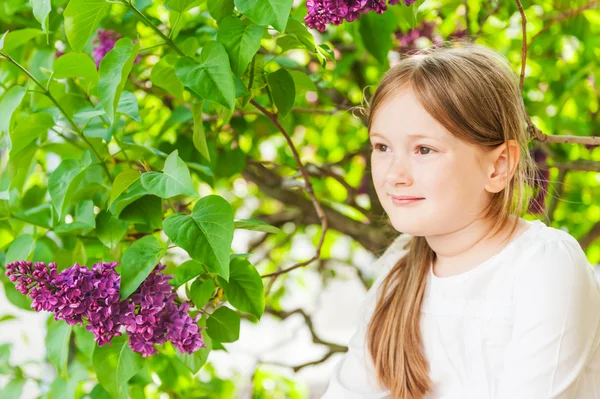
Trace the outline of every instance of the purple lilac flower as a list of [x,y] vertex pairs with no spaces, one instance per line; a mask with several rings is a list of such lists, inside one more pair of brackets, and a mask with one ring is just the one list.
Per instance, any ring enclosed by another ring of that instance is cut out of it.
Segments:
[[417,49],[416,44],[416,40],[421,37],[426,37],[433,42],[435,42],[433,35],[434,29],[436,25],[434,22],[427,21],[423,21],[420,25],[410,30],[405,34],[400,31],[396,32],[396,37],[398,41],[399,47],[399,51],[403,53],[409,53]]
[[146,357],[158,353],[153,344],[161,344],[169,340],[183,353],[192,353],[202,347],[206,347],[197,324],[200,313],[193,319],[188,313],[189,303],[183,303],[178,307],[176,301],[177,295],[169,284],[170,276],[160,273],[166,266],[159,263],[131,296],[120,302],[120,275],[114,270],[118,262],[101,262],[93,265],[92,270],[77,264],[57,274],[56,263],[52,262],[47,266],[42,262],[16,261],[6,265],[6,274],[22,294],[28,295],[33,299],[32,308],[39,312],[43,310],[53,312],[55,320],[63,320],[71,325],[84,325],[87,330],[92,332],[99,347],[110,343],[112,338],[121,334],[121,326],[130,334],[129,346]]
[[169,340],[182,353],[192,353],[201,348],[206,346],[200,334],[200,329],[196,324],[200,314],[194,319],[188,314],[189,304],[184,302],[178,309],[175,300],[177,296],[169,282],[172,276],[159,273],[167,267],[160,262],[146,279],[131,296],[131,301],[135,306],[136,310],[124,323],[130,336],[130,345],[134,351],[141,353],[143,357],[151,356],[157,352],[153,345],[163,343]]
[[93,41],[94,44],[98,44],[93,48],[93,56],[97,69],[104,56],[111,50],[112,50],[117,40],[121,38],[121,34],[111,30],[99,29],[96,37]]
[[[97,44],[93,49],[93,56],[95,63],[96,67],[98,68],[101,61],[108,52],[113,49],[117,40],[122,37],[122,35],[112,30],[99,29],[96,37],[93,41],[93,43]],[[134,63],[139,62],[141,56],[137,55]]]
[[[370,11],[374,11],[380,14],[387,10],[386,0],[307,0],[306,3],[308,13],[304,19],[308,27],[315,28],[321,32],[325,31],[327,25],[331,24],[336,25],[340,25],[344,20],[351,22],[359,18],[361,14],[364,14]],[[416,0],[402,0],[407,7],[416,2]],[[389,0],[388,5],[396,5],[400,0]]]

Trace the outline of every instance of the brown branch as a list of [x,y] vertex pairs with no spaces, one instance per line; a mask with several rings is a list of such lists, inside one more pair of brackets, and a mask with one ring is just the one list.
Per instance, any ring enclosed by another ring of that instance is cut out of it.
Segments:
[[564,182],[566,178],[568,171],[567,169],[559,169],[559,174],[556,181],[556,194],[551,197],[550,203],[548,207],[547,218],[546,223],[550,226],[554,218],[554,214],[558,204],[558,199],[561,197],[564,190]]
[[484,24],[486,23],[490,16],[498,12],[500,8],[501,2],[500,0],[497,0],[497,3],[494,9],[493,9],[483,17],[479,23],[479,27],[476,36],[478,36],[482,34]]
[[[283,187],[283,177],[259,163],[248,163],[248,167],[242,172],[244,178],[256,184],[262,193],[277,200],[286,205],[296,207],[302,218],[302,223],[306,225],[320,223],[311,203],[300,190],[287,187]],[[393,232],[391,226],[387,229],[370,221],[366,224],[355,220],[324,204],[323,209],[328,221],[329,227],[352,238],[373,253],[378,253],[390,243]]]
[[561,170],[576,170],[581,171],[600,172],[600,162],[593,161],[589,160],[580,160],[582,159],[568,162],[555,162],[551,165],[546,164],[544,165],[546,168],[551,167],[555,167]]
[[567,19],[575,16],[587,10],[591,9],[598,4],[598,0],[593,0],[588,3],[576,9],[571,9],[551,19],[549,23],[544,25],[541,30],[532,37],[530,41],[530,45],[542,34],[550,29],[550,27]]
[[[523,91],[524,83],[524,77],[526,65],[527,49],[527,35],[526,28],[527,20],[520,0],[515,0],[518,7],[519,11],[521,15],[522,31],[522,58],[520,78],[520,90]],[[529,120],[528,123],[532,121]]]
[[276,362],[260,362],[267,364],[272,364],[285,367],[291,367],[296,372],[305,367],[322,363],[335,353],[342,353],[347,352],[348,348],[345,346],[325,341],[319,337],[315,330],[311,317],[302,309],[296,309],[292,311],[278,311],[270,307],[266,307],[265,312],[278,317],[283,320],[295,314],[300,314],[304,318],[306,326],[307,326],[311,334],[312,342],[318,344],[323,345],[329,348],[329,351],[320,359],[299,365],[291,366]]
[[600,237],[600,223],[596,223],[583,237],[579,239],[579,242],[581,246],[584,251],[596,240]]
[[309,264],[314,260],[319,258],[321,249],[328,226],[327,218],[323,210],[314,193],[313,187],[308,174],[303,165],[299,155],[291,138],[284,128],[279,122],[277,115],[270,112],[253,99],[249,101],[266,116],[267,116],[284,136],[293,153],[295,159],[303,175],[306,186],[305,189],[309,195],[319,218],[321,222],[322,233],[314,256],[307,261],[299,263],[289,268],[265,275],[260,277],[271,277],[274,279],[280,275],[291,271],[299,267]]
[[[526,117],[528,128],[530,135],[539,141],[551,143],[574,143],[592,145],[600,145],[600,137],[589,136],[547,135],[534,125],[529,115],[526,112]],[[527,22],[526,16],[520,0],[515,0],[521,15],[522,29],[522,54],[520,80],[520,90],[523,91],[524,83],[524,78],[526,66],[526,62],[528,49],[526,28]]]

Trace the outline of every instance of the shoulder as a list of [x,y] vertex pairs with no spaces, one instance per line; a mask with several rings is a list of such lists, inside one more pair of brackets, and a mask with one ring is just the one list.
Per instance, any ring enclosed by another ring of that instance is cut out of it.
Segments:
[[587,265],[591,267],[586,255],[578,241],[567,231],[548,226],[540,222],[540,226],[521,243],[521,249],[519,259],[519,270],[526,269],[534,265],[545,264],[561,265],[566,268],[570,267]]
[[516,259],[515,276],[515,289],[523,291],[531,290],[535,285],[550,294],[570,293],[575,289],[579,289],[595,295],[600,291],[600,286],[596,278],[595,272],[580,244],[573,236],[566,231],[543,225],[521,243],[522,251]]

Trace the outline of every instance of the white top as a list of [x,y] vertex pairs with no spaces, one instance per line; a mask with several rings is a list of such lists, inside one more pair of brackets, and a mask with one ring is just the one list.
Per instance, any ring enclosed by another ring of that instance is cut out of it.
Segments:
[[[473,269],[461,274],[444,278],[436,277],[430,268],[421,315],[421,327],[425,355],[429,361],[433,392],[425,399],[600,399],[600,286],[593,269],[577,240],[568,233],[535,220],[525,232],[511,241],[497,254]],[[380,275],[368,291],[359,311],[359,324],[349,343],[348,351],[336,365],[323,399],[392,399],[390,392],[376,384],[373,364],[365,344],[366,326],[375,307],[376,290],[389,270],[406,251],[402,249],[404,239],[399,236],[376,262],[383,262],[385,272]]]

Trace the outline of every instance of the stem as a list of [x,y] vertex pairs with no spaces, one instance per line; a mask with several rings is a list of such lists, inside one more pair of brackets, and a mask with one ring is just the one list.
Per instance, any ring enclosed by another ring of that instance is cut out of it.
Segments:
[[125,5],[138,15],[141,20],[149,27],[155,31],[165,42],[167,44],[175,51],[181,56],[185,56],[185,54],[176,46],[174,42],[161,31],[140,11],[132,4],[127,2],[124,2]]
[[88,139],[74,122],[70,116],[66,112],[60,104],[46,88],[25,68],[21,65],[8,54],[5,52],[1,52],[0,54],[24,72],[36,85],[42,89],[44,95],[50,99],[59,110],[65,117],[70,124],[75,128],[76,132],[80,135],[83,140],[97,157],[100,161],[102,166],[105,171],[111,182],[113,182],[113,179],[106,165],[102,160],[99,154]]
[[53,127],[52,126],[51,130],[58,134],[61,137],[67,142],[78,148],[83,150],[84,148],[85,147],[81,147],[77,142],[71,140],[62,133],[57,130]]
[[180,12],[177,17],[175,22],[172,27],[170,32],[169,33],[169,39],[171,38],[175,30],[177,25],[180,20],[182,13]]
[[249,78],[248,91],[250,94],[251,96],[251,91],[253,84],[254,75],[255,71],[255,63],[256,57],[255,55],[252,59],[252,61],[250,67]]

